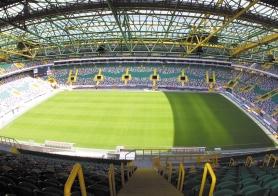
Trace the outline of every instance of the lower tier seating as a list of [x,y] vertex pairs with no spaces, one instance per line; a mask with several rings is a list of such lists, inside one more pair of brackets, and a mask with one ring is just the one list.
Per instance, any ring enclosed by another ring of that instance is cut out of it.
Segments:
[[[215,165],[213,169],[214,173],[216,177],[216,182],[214,191],[213,195],[216,196],[278,196],[278,168],[273,161],[269,165],[269,155],[266,155],[266,159],[258,160],[253,160],[250,162],[246,162],[246,160],[239,160],[234,164],[229,163],[224,165],[222,164]],[[195,196],[199,195],[200,187],[202,181],[204,170],[201,166],[191,166],[185,170],[184,180],[182,188],[182,192],[187,196]],[[177,186],[180,179],[180,170],[174,167],[171,173],[170,181],[173,185]],[[211,187],[212,181],[212,177],[207,177],[206,183],[205,183],[203,195],[208,195]],[[169,165],[164,170],[163,174],[169,181]],[[273,157],[277,157],[274,160],[278,159],[277,155],[272,154]]]
[[[64,195],[64,186],[73,167],[76,161],[68,161],[60,159],[30,155],[25,155],[23,154],[17,155],[4,154],[0,156],[0,196],[12,196],[40,196],[38,195],[47,196],[59,196]],[[109,167],[109,163],[96,163],[93,161],[80,162],[83,169],[85,184],[88,195],[102,196],[106,196],[110,195],[109,188],[108,171]],[[116,193],[120,190],[122,186],[120,164],[118,163],[114,163],[115,173],[115,181]],[[81,195],[80,188],[78,180],[75,180],[71,189],[71,195]],[[127,180],[127,175],[124,176]]]

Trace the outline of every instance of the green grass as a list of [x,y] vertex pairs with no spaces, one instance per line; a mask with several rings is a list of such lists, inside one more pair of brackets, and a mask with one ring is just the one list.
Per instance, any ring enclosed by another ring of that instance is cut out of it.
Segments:
[[192,93],[170,92],[135,92],[113,91],[73,91],[60,93],[27,112],[1,130],[1,135],[14,137],[20,140],[34,140],[37,142],[43,142],[47,140],[63,141],[72,142],[81,147],[108,148],[114,148],[118,145],[122,145],[128,147],[160,147],[183,146],[199,146],[233,148],[266,147],[273,146],[272,142],[260,128],[246,115],[234,105],[220,95],[216,94]]

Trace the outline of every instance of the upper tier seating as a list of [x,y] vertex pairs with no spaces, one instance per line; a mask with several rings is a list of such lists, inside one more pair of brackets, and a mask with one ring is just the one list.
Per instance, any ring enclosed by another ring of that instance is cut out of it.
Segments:
[[0,75],[2,75],[16,69],[17,68],[12,65],[14,64],[9,63],[0,63]]
[[32,62],[27,62],[29,63],[23,62],[13,62],[15,63],[9,62],[1,62],[0,65],[0,76],[7,73],[19,70],[30,67],[34,67],[32,66],[47,64],[52,62],[53,63],[52,61],[34,61]]

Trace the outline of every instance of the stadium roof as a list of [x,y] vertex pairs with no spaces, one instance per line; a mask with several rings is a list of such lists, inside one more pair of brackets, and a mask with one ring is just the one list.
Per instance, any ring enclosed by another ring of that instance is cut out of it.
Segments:
[[0,5],[0,53],[12,59],[24,58],[31,59],[41,59],[66,58],[90,56],[117,56],[121,55],[128,56],[136,55],[147,56],[187,56],[200,55],[206,57],[230,58],[255,61],[267,61],[270,53],[278,58],[278,0],[272,0],[1,0]]

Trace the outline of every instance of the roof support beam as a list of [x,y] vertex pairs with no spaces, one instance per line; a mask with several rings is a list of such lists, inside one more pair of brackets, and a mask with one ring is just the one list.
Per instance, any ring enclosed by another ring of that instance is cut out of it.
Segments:
[[170,29],[173,23],[177,9],[178,6],[180,2],[180,0],[178,0],[175,8],[173,12],[172,13],[171,18],[166,31],[165,34],[164,38],[168,38],[167,37],[170,31]]
[[[53,24],[55,26],[60,29],[66,33],[70,41],[71,42],[72,42],[71,38],[69,37],[71,37],[69,31],[64,29],[65,28],[62,28],[58,25],[52,20],[50,19],[52,18],[46,17],[46,20]],[[51,5],[51,2],[47,1],[49,0],[44,0],[50,5]],[[41,6],[39,6],[43,8],[42,9],[44,8]],[[59,13],[58,10],[57,13]],[[54,9],[56,10],[55,7]]]
[[[131,0],[119,1],[113,0],[113,5],[117,5],[117,8],[128,10],[136,8],[142,10],[158,10],[171,11],[175,10],[182,12],[200,13],[205,14],[211,14],[224,17],[228,17],[233,16],[236,10],[232,9],[228,5],[231,0],[227,0],[223,1],[223,6],[219,7],[215,5],[207,5],[200,1],[180,1],[179,5],[180,6],[176,7],[176,1],[166,1],[158,0],[142,1],[142,3],[138,0],[137,1]],[[72,13],[97,12],[109,8],[106,1],[91,1],[71,0],[74,2],[59,6],[54,3],[48,6],[43,9],[37,9],[31,10],[29,14],[24,14],[19,17],[17,16],[11,16],[7,18],[6,17],[7,21],[13,22],[15,24],[20,24],[26,21],[36,21],[47,16],[53,17],[59,15],[68,15]],[[239,19],[253,23],[260,24],[269,28],[277,28],[278,21],[269,17],[260,15],[257,13],[252,13],[248,12],[250,13],[245,13],[240,16]],[[0,28],[8,26],[8,23],[0,22]],[[234,1],[241,2],[240,0],[232,0]],[[10,1],[12,0],[5,0]]]
[[37,45],[38,43],[31,40],[25,39],[23,38],[25,37],[15,36],[15,35],[4,32],[0,32],[0,39],[5,38],[3,39],[8,38],[6,39],[15,41],[19,42],[22,41],[22,42],[31,44],[32,45]]
[[[179,41],[175,41],[168,39],[160,39],[159,41],[156,39],[144,39],[134,38],[131,40],[134,45],[144,45],[147,47],[149,46],[147,45],[152,45],[163,44],[163,45],[179,47],[181,44],[181,42]],[[101,39],[93,39],[95,40],[80,41],[78,44],[79,46],[96,45],[106,44],[111,45],[120,45],[121,43],[121,41],[117,39],[109,39],[105,40]],[[225,49],[225,46],[218,44],[219,45],[214,45],[204,44],[203,47],[214,48],[221,49]],[[63,46],[66,47],[75,46],[76,42],[72,45],[69,41],[68,43],[63,43]],[[56,48],[56,46],[50,45],[48,46],[41,47],[42,50],[43,49],[47,49]],[[182,43],[186,46],[193,46],[196,45],[189,42],[184,42]],[[38,47],[33,49],[38,50],[41,49]]]
[[127,39],[126,34],[123,30],[120,22],[118,16],[117,12],[112,5],[112,4],[111,0],[107,0],[107,3],[109,7],[112,12],[116,22],[119,28],[125,43],[130,52],[131,52],[131,48],[129,44]]
[[224,21],[222,26],[213,30],[205,39],[200,42],[194,47],[188,51],[187,50],[187,55],[191,54],[194,51],[203,44],[208,42],[212,37],[221,31],[225,28],[235,20],[238,18],[247,11],[253,6],[261,0],[253,0],[253,1],[249,3],[246,7],[242,9],[233,16],[231,17],[226,21]]
[[[205,21],[209,18],[211,14],[204,14],[204,17],[202,18],[200,23],[196,26],[196,31],[204,22],[205,24]],[[221,5],[222,5],[224,0],[218,0],[216,4],[217,7],[221,7]]]
[[277,40],[278,40],[278,33],[274,33],[274,34],[267,35],[259,39],[253,43],[244,43],[235,48],[234,47],[231,51],[231,55],[232,57],[237,56],[242,53],[247,51],[253,48],[255,48],[259,46],[273,42]]
[[[200,16],[201,20],[197,25],[198,26],[194,26],[187,36],[186,41],[184,42],[188,42],[188,39],[191,37],[200,29],[201,25],[203,25],[203,23],[206,23],[206,20],[209,19],[209,18],[211,14],[204,14],[204,16],[202,19]],[[222,4],[224,0],[218,0],[216,4],[217,7],[221,7]],[[186,49],[187,47],[187,51],[190,50],[190,47],[187,46]],[[194,39],[191,39],[191,43],[193,40]],[[195,23],[198,21],[197,19]],[[196,38],[198,39],[198,35]]]
[[22,53],[22,51],[15,50],[11,50],[1,49],[0,47],[0,52],[2,53],[6,53],[6,54],[19,56],[28,58],[29,59],[34,59],[36,55],[36,51],[33,52],[35,53],[31,55],[30,53],[30,55]]
[[52,41],[41,36],[36,33],[33,32],[24,27],[21,27],[21,26],[5,20],[6,19],[0,18],[0,22],[1,21],[8,24],[13,26],[14,27],[20,29],[25,32],[30,34],[47,42],[51,42],[49,43],[53,44],[57,46],[58,46],[62,47],[58,44],[53,42]]
[[[33,59],[38,51],[34,50],[30,51],[32,50],[30,48],[22,50],[17,50],[19,49],[4,47],[6,48],[0,48],[0,52],[8,54],[20,56],[25,57],[31,59]],[[3,32],[0,32],[0,39],[7,40],[9,41],[18,43],[19,42],[23,42],[25,46],[25,44],[35,45],[34,46],[38,45],[39,44],[31,40],[25,39],[22,37],[17,36]]]

